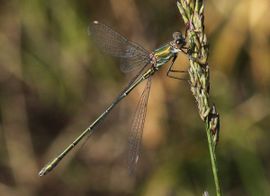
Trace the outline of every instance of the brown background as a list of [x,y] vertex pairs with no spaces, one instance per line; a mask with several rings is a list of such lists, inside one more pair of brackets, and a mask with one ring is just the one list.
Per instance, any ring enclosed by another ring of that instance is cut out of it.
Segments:
[[[170,40],[174,31],[184,31],[183,23],[177,8],[175,0],[159,1],[128,0],[70,1],[15,0],[7,1],[2,0],[0,6],[0,162],[0,195],[92,195],[96,196],[125,195],[163,196],[186,195],[200,195],[207,189],[214,196],[214,189],[204,127],[197,112],[197,108],[187,83],[169,79],[166,75],[166,66],[154,76],[142,144],[142,151],[137,171],[134,176],[128,176],[127,165],[126,146],[130,123],[143,85],[139,86],[126,100],[121,103],[96,131],[92,137],[68,156],[53,173],[41,178],[37,175],[40,168],[67,145],[99,115],[127,83],[132,75],[119,72],[118,61],[99,52],[87,34],[87,25],[94,20],[99,20],[151,50]],[[210,0],[206,2],[205,25],[210,44],[211,88],[211,96],[217,107],[221,117],[221,128],[220,141],[217,152],[222,188],[226,195],[266,195],[270,192],[269,188],[270,162],[269,156],[270,84],[270,43],[269,0],[224,0],[218,1]],[[175,66],[187,70],[187,58],[180,55]]]

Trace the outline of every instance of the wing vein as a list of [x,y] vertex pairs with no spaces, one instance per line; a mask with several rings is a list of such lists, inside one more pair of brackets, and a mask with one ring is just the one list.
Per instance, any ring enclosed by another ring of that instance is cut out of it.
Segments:
[[129,172],[132,173],[134,172],[135,168],[139,158],[139,154],[141,141],[143,133],[144,124],[147,110],[147,106],[151,85],[151,76],[147,81],[147,83],[138,103],[135,114],[133,120],[129,137],[128,144],[129,144],[128,161]]
[[91,36],[96,44],[103,52],[113,56],[121,58],[121,63],[120,67],[123,72],[128,72],[140,67],[150,62],[150,56],[148,51],[138,44],[130,41],[122,35],[114,30],[108,26],[99,22],[95,21],[89,25],[88,30],[89,35]]

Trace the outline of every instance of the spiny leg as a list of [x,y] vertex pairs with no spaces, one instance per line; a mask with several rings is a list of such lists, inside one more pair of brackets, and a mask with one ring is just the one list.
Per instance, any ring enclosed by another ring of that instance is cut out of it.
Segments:
[[171,78],[183,81],[187,81],[188,80],[187,78],[183,78],[172,75],[169,73],[187,73],[187,71],[179,70],[177,70],[173,69],[173,66],[175,61],[177,57],[177,55],[175,55],[172,60],[172,62],[169,67],[167,71],[167,74],[166,75]]

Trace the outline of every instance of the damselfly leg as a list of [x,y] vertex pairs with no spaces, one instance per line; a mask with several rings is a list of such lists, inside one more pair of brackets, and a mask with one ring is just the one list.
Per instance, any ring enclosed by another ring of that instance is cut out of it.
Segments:
[[183,81],[188,81],[188,79],[186,78],[179,77],[175,75],[172,75],[172,73],[182,73],[186,74],[187,72],[188,71],[178,70],[173,69],[173,66],[177,57],[177,55],[174,57],[173,57],[172,61],[167,71],[166,75],[171,78]]

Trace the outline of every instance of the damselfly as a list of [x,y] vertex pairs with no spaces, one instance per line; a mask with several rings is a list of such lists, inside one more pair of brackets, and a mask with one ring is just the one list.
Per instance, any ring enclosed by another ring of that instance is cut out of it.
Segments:
[[131,132],[129,138],[129,155],[128,160],[129,170],[132,172],[138,160],[140,146],[146,114],[148,100],[151,84],[151,77],[166,63],[171,60],[172,61],[167,72],[167,76],[178,79],[181,79],[170,74],[173,72],[182,72],[177,70],[173,70],[172,68],[178,53],[181,51],[185,53],[185,39],[180,32],[173,33],[173,40],[152,52],[149,52],[138,44],[130,41],[120,34],[116,32],[109,27],[95,20],[91,25],[90,23],[88,30],[89,34],[93,39],[98,47],[104,52],[113,56],[118,57],[121,59],[120,69],[124,72],[128,72],[140,67],[140,71],[136,75],[124,89],[120,93],[115,99],[97,119],[85,130],[61,153],[44,167],[39,173],[40,177],[53,170],[66,155],[86,136],[92,134],[94,129],[111,111],[120,101],[124,98],[139,84],[146,79],[147,82],[137,106],[135,116],[132,123]]

